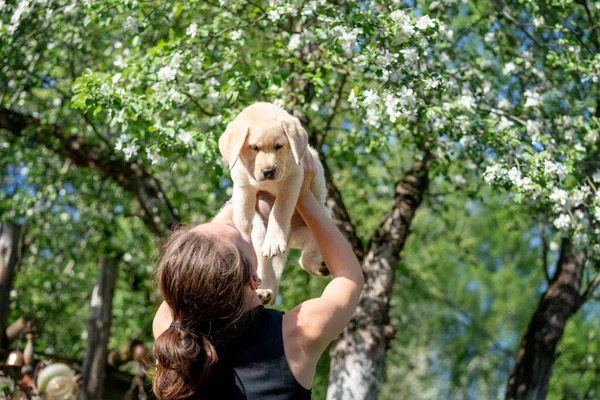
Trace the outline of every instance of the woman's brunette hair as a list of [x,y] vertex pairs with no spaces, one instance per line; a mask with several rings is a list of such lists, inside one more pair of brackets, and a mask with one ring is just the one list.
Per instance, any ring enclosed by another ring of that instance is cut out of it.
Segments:
[[244,302],[244,288],[250,281],[253,270],[251,263],[236,246],[209,234],[200,232],[190,227],[184,227],[173,231],[161,247],[156,275],[156,279],[161,296],[171,309],[174,323],[156,339],[153,348],[156,371],[153,378],[153,391],[157,398],[168,400],[184,399],[193,395],[209,376],[218,359],[218,355],[215,346],[232,339],[239,333],[239,325],[245,313]]

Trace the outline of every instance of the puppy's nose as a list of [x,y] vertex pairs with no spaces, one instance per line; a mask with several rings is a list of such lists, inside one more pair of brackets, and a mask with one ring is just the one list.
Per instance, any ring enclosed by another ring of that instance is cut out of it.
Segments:
[[276,172],[276,168],[274,167],[270,167],[272,168],[266,168],[261,170],[262,173],[264,178],[266,179],[270,179],[274,177]]

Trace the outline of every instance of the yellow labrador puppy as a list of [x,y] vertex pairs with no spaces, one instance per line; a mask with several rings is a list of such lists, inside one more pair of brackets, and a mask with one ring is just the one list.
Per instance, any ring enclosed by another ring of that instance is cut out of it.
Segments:
[[[326,191],[323,167],[315,150],[308,146],[308,136],[298,120],[281,108],[269,103],[255,103],[245,109],[229,124],[219,140],[219,149],[229,166],[234,185],[232,199],[234,208],[233,219],[236,226],[241,232],[251,236],[258,258],[258,275],[263,280],[259,295],[264,303],[275,303],[281,275],[287,259],[286,252],[289,246],[303,250],[300,260],[301,267],[311,274],[320,275],[328,275],[328,270],[324,265],[316,243],[309,230],[294,212],[303,178],[303,168],[301,163],[304,157],[313,157],[317,170],[311,186],[312,192],[330,216],[329,211],[325,206]],[[265,222],[255,210],[258,192],[267,192],[275,198],[268,221]]]

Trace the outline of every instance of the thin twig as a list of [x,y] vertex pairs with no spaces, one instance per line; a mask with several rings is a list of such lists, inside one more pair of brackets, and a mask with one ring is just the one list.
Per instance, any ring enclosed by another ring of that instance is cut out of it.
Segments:
[[544,45],[539,43],[526,29],[523,25],[522,25],[510,14],[506,8],[503,8],[502,13],[503,16],[518,27],[523,33],[539,47],[543,47]]
[[317,148],[321,147],[324,141],[326,136],[330,129],[338,106],[349,72],[342,75],[335,93],[332,98],[325,125],[323,129],[317,137]]
[[585,302],[589,300],[593,296],[594,292],[596,289],[600,284],[600,274],[599,272],[591,283],[587,288],[583,296],[581,296],[582,300],[582,302]]
[[549,283],[552,281],[549,275],[548,268],[548,244],[543,223],[539,222],[539,227],[540,235],[542,243],[542,254],[543,270],[546,281]]

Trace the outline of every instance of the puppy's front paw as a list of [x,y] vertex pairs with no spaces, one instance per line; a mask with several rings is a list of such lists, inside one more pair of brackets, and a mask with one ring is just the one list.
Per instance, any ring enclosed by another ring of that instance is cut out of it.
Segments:
[[270,289],[257,289],[256,291],[260,300],[262,304],[270,304],[273,299],[273,291]]
[[285,253],[287,250],[287,239],[285,233],[280,230],[268,230],[265,240],[262,247],[262,252],[263,256],[270,258]]

